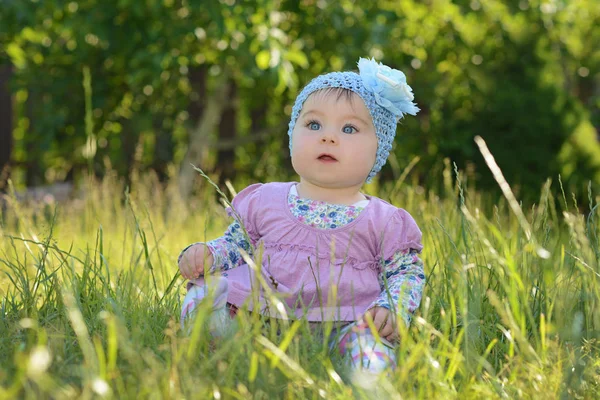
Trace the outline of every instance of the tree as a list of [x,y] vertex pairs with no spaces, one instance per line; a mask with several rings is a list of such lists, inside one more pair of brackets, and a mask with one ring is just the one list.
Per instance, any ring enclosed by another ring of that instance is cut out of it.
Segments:
[[[567,180],[580,183],[597,175],[599,149],[585,125],[598,120],[599,50],[600,3],[592,0],[507,2],[495,0],[419,1],[290,1],[121,0],[107,4],[94,0],[31,2],[1,1],[0,43],[15,66],[13,83],[19,116],[13,158],[28,167],[29,181],[60,178],[92,165],[95,173],[102,176],[107,159],[121,176],[128,176],[132,169],[153,169],[166,180],[168,164],[180,165],[178,176],[182,195],[189,197],[198,178],[190,163],[212,173],[220,170],[228,178],[247,180],[290,177],[286,130],[291,104],[301,87],[317,74],[333,70],[355,69],[358,57],[371,56],[405,72],[422,109],[417,118],[406,118],[399,127],[394,154],[406,164],[417,155],[422,159],[413,172],[427,186],[435,184],[427,180],[448,156],[462,168],[475,164],[479,186],[492,188],[496,186],[473,142],[474,135],[483,135],[510,182],[535,195],[544,178],[562,173]],[[86,100],[82,84],[84,68],[91,70],[92,85],[91,110],[94,126],[92,147],[84,125]],[[379,178],[394,178],[388,165]]]
[[12,122],[13,118],[12,97],[9,88],[9,84],[12,73],[12,68],[8,65],[0,65],[0,189],[4,188],[4,183],[9,176],[9,172],[12,149]]

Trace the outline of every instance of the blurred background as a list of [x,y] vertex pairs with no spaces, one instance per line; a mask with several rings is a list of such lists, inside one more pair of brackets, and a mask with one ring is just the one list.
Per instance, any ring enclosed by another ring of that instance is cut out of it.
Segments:
[[394,153],[378,178],[381,182],[397,180],[409,163],[415,164],[408,177],[412,183],[434,191],[441,184],[444,165],[465,171],[471,185],[483,190],[496,190],[496,185],[472,138],[482,135],[508,180],[522,199],[535,199],[547,177],[561,182],[568,191],[587,198],[588,185],[600,186],[600,2],[596,0],[468,0],[464,1],[234,0],[0,0],[0,191],[6,191],[9,178],[18,189],[79,182],[88,173],[100,178],[112,173],[129,182],[133,173],[153,173],[162,183],[176,182],[183,197],[191,196],[200,179],[189,163],[199,166],[218,182],[281,180],[294,178],[289,159],[287,125],[294,97],[313,76],[334,70],[355,69],[359,57],[372,57],[405,72],[421,111],[417,117],[406,117],[399,126]]

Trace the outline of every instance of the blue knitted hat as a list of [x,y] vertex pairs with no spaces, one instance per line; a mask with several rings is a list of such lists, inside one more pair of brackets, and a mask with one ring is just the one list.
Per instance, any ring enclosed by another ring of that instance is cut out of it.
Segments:
[[292,148],[292,133],[295,125],[304,103],[309,96],[316,91],[328,88],[340,88],[350,90],[361,97],[369,111],[372,118],[378,140],[378,145],[375,163],[367,178],[368,183],[379,172],[386,161],[392,148],[392,144],[395,136],[397,122],[406,114],[415,115],[420,109],[412,102],[414,98],[411,87],[407,84],[405,75],[400,71],[368,59],[360,58],[358,64],[359,73],[347,71],[343,72],[333,72],[316,77],[306,86],[297,97],[293,107],[288,131],[290,152]]

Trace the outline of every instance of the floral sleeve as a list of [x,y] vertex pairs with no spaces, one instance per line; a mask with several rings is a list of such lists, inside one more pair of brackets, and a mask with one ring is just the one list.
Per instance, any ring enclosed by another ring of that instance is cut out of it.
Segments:
[[[247,252],[252,257],[252,247],[238,222],[234,221],[229,226],[223,236],[205,243],[213,255],[214,262],[207,273],[213,273],[217,271],[226,271],[238,267],[244,262],[239,251],[240,248]],[[179,255],[178,262],[186,250],[193,245],[198,243],[194,243],[186,247]]]
[[407,326],[410,324],[412,315],[419,306],[425,281],[425,276],[422,262],[419,257],[417,250],[409,249],[396,252],[393,256],[385,261],[379,279],[382,292],[369,308],[378,306],[393,310],[395,309],[398,316],[403,319]]
[[209,273],[213,273],[217,271],[226,271],[237,267],[244,263],[244,261],[238,249],[242,249],[252,257],[252,248],[247,237],[238,222],[235,221],[229,225],[223,237],[207,242],[207,245],[213,254],[214,260],[213,266],[210,268]]
[[[240,191],[233,199],[230,207],[227,208],[228,215],[234,219],[227,229],[224,235],[214,240],[207,242],[206,245],[212,253],[214,261],[208,272],[213,273],[217,271],[226,271],[239,266],[244,262],[238,249],[242,249],[252,256],[253,251],[253,246],[260,238],[259,230],[256,223],[256,211],[261,203],[261,194],[262,184],[253,184]],[[179,257],[180,260],[183,254],[192,244],[183,250]]]

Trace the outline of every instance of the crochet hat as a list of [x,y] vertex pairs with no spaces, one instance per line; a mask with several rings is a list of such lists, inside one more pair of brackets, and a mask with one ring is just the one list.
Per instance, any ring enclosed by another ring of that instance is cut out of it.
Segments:
[[290,152],[292,148],[292,133],[296,122],[306,99],[313,93],[319,90],[329,88],[337,88],[348,89],[361,97],[369,111],[373,121],[378,141],[378,145],[375,163],[367,178],[368,183],[377,174],[385,163],[389,155],[395,135],[397,122],[406,114],[415,115],[420,109],[412,102],[414,98],[411,87],[406,83],[406,77],[402,72],[372,60],[360,58],[358,64],[359,72],[333,72],[316,77],[306,86],[297,97],[293,107],[288,131]]

